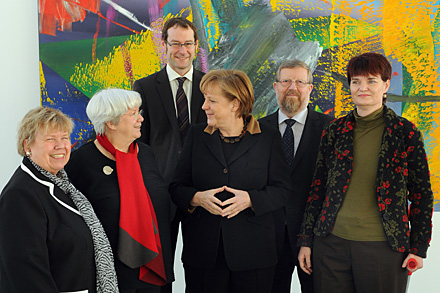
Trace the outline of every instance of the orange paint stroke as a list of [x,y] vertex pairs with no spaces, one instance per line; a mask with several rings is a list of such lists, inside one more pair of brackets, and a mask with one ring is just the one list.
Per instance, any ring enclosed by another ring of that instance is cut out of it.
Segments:
[[56,36],[56,29],[63,31],[66,29],[70,29],[73,22],[84,21],[86,15],[86,11],[96,14],[100,17],[128,30],[139,35],[140,32],[109,19],[102,15],[100,11],[100,0],[39,0],[39,29],[40,33]]
[[86,18],[86,10],[96,14],[100,9],[100,0],[39,0],[39,27],[40,33],[56,36],[57,24],[58,26],[58,30],[64,31],[66,29],[70,29],[73,22],[82,21]]

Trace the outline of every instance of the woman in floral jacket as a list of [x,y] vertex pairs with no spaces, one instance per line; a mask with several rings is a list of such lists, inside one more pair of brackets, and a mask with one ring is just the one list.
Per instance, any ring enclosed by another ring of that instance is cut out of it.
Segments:
[[[365,53],[351,59],[348,65],[347,74],[352,97],[356,108],[346,116],[335,120],[323,133],[317,161],[314,181],[305,212],[299,242],[301,249],[298,256],[301,267],[307,274],[312,272],[311,250],[313,246],[313,264],[315,292],[405,292],[407,280],[407,269],[413,272],[422,267],[431,236],[433,201],[428,165],[422,136],[419,130],[408,120],[399,116],[384,104],[391,77],[391,65],[384,56],[374,53]],[[406,266],[411,258],[417,260],[417,265],[414,269]],[[408,201],[412,203],[408,209]]]

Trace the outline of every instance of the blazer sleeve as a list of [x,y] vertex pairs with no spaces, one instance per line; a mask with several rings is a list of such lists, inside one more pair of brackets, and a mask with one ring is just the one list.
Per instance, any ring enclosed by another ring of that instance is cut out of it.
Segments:
[[[268,165],[268,174],[267,183],[264,188],[256,190],[247,190],[252,203],[252,208],[256,217],[279,209],[286,205],[293,193],[293,188],[291,184],[290,175],[282,148],[281,138],[278,131],[278,130],[271,131],[272,135],[269,160]],[[269,131],[269,129],[264,129],[265,131]],[[247,175],[252,177],[252,174]]]
[[300,232],[300,236],[298,239],[298,245],[301,246],[311,247],[313,242],[313,230],[318,217],[321,212],[322,205],[324,201],[326,190],[327,175],[328,173],[326,161],[327,156],[327,152],[331,146],[329,139],[329,134],[328,130],[323,130],[317,158],[315,171],[308,199],[306,205]]
[[410,142],[407,146],[407,150],[401,154],[408,156],[408,182],[407,186],[408,192],[408,198],[411,203],[409,220],[411,224],[410,245],[410,252],[422,257],[426,257],[426,253],[431,239],[432,227],[433,199],[433,195],[431,187],[429,169],[422,136],[419,130],[413,124],[412,129],[409,133]]
[[52,277],[49,264],[49,256],[46,241],[48,222],[44,208],[37,195],[32,191],[19,190],[11,188],[3,194],[0,203],[0,259],[4,270],[1,277],[2,287],[6,287],[11,288],[11,292],[54,292],[58,293],[59,291]]
[[189,211],[190,207],[190,202],[193,197],[198,190],[193,186],[192,173],[192,162],[194,138],[194,127],[190,127],[185,139],[184,145],[178,162],[172,183],[170,185],[169,189],[171,196],[172,201],[176,204],[177,207],[184,211]]

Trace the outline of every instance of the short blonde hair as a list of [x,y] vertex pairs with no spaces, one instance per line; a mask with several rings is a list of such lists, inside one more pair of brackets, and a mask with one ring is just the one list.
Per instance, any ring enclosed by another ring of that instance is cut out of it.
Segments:
[[106,129],[106,122],[110,122],[115,125],[119,124],[121,116],[130,108],[140,107],[142,103],[142,100],[138,92],[116,88],[107,88],[100,91],[93,95],[87,106],[86,111],[88,117],[93,124],[96,134],[104,134]]
[[26,139],[28,145],[33,143],[38,132],[47,133],[52,130],[66,131],[69,135],[72,133],[74,126],[72,119],[61,111],[57,109],[46,107],[40,107],[31,110],[26,114],[18,126],[17,141],[17,150],[19,155],[25,156],[24,142]]
[[232,101],[236,98],[238,100],[240,105],[237,113],[241,116],[245,116],[252,113],[254,102],[254,92],[252,84],[248,76],[242,70],[221,69],[213,70],[203,76],[200,85],[201,90],[205,95],[210,85],[218,85],[224,96]]

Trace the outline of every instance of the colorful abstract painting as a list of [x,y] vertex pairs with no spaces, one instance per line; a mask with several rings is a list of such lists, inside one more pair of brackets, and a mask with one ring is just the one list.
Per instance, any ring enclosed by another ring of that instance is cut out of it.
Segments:
[[[319,111],[338,117],[353,109],[345,73],[348,60],[358,54],[371,51],[384,54],[393,65],[393,75],[388,97],[388,105],[401,115],[414,122],[423,133],[431,171],[431,177],[436,203],[440,202],[440,103],[440,22],[439,1],[413,0],[348,1],[314,0],[307,1],[279,0],[127,0],[39,0],[41,103],[45,105],[61,109],[75,119],[76,127],[72,137],[76,148],[94,136],[92,126],[85,113],[85,108],[90,97],[98,90],[109,87],[130,88],[135,80],[160,70],[166,62],[160,43],[160,31],[163,24],[170,17],[181,16],[193,21],[197,27],[200,40],[195,66],[203,71],[220,68],[237,68],[246,72],[254,84],[256,95],[254,114],[257,118],[275,112],[277,105],[272,85],[277,66],[286,59],[302,59],[314,69],[314,88],[311,101],[313,107]],[[436,204],[436,210],[440,210],[440,204]]]

